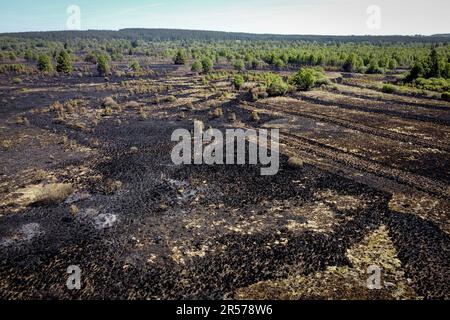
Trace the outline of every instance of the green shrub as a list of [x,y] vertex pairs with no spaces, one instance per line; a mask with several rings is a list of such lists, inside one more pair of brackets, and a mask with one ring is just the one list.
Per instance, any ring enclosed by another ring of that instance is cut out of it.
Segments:
[[294,85],[300,90],[309,90],[314,87],[314,86],[316,82],[316,75],[313,69],[301,69],[301,70],[291,77],[289,82]]
[[71,73],[73,69],[72,64],[72,62],[69,54],[64,50],[62,50],[59,55],[57,59],[57,66],[56,68],[57,72],[64,73]]
[[202,60],[202,68],[204,73],[210,73],[213,69],[214,65],[213,60],[207,57]]
[[133,60],[130,65],[129,68],[135,72],[137,72],[141,70],[141,67],[138,61],[137,60]]
[[234,64],[234,69],[240,72],[245,70],[245,64],[243,60],[236,60]]
[[373,61],[369,64],[369,65],[366,71],[367,74],[381,74],[383,73],[383,69],[380,68],[377,62]]
[[21,73],[26,73],[27,71],[27,67],[23,64],[6,64],[4,65],[0,65],[0,73],[10,72]]
[[235,86],[236,90],[239,90],[241,88],[245,81],[242,75],[238,74],[236,76],[235,74],[233,81],[233,85]]
[[196,60],[192,65],[191,70],[193,72],[198,73],[202,72],[203,68],[202,63],[200,61]]
[[324,77],[320,78],[319,78],[315,81],[315,85],[318,86],[326,85],[325,86],[332,84],[331,83],[331,82],[328,78]]
[[425,71],[422,63],[418,62],[416,62],[411,69],[405,80],[408,82],[411,82],[420,77],[423,77],[425,73]]
[[355,54],[351,53],[347,58],[342,67],[343,71],[348,72],[354,72],[354,71],[356,68],[357,64],[357,60]]
[[283,69],[286,65],[286,64],[283,60],[279,58],[275,58],[273,62],[273,65],[278,69]]
[[420,77],[419,78],[413,81],[413,86],[414,86],[420,89],[432,91],[442,92],[446,92],[450,91],[450,80],[449,80],[442,78],[433,78],[427,79]]
[[384,84],[382,87],[381,91],[384,93],[388,93],[391,94],[396,92],[397,91],[396,87],[390,84]]
[[394,59],[390,59],[388,64],[388,68],[392,70],[395,70],[397,67],[397,61]]
[[273,80],[268,87],[267,92],[270,96],[282,96],[286,94],[288,92],[289,88],[288,84],[283,81],[280,77],[279,77]]
[[44,54],[39,56],[37,66],[40,71],[45,72],[52,72],[53,70],[53,66],[50,57],[47,55]]
[[99,55],[97,59],[97,70],[100,76],[107,76],[110,72],[109,60],[107,56],[105,55]]
[[187,55],[185,51],[181,49],[179,51],[178,49],[176,56],[174,58],[174,63],[177,65],[185,65],[187,62]]
[[30,50],[27,50],[24,55],[24,59],[28,61],[33,61],[35,57],[34,53]]

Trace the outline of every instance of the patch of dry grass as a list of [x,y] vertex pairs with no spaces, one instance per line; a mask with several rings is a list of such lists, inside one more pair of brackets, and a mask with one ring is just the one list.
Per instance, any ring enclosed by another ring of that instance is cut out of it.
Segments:
[[24,207],[34,204],[53,204],[58,203],[64,200],[71,194],[74,192],[74,188],[72,184],[60,183],[54,183],[52,184],[47,184],[31,185],[22,189],[19,189],[15,194],[19,196],[12,203]]
[[293,169],[298,169],[303,167],[304,166],[304,162],[299,158],[297,157],[290,157],[288,161],[288,166]]

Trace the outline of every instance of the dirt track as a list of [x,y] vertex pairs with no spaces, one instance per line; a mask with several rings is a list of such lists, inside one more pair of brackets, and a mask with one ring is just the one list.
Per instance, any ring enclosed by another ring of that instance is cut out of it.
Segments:
[[[61,78],[59,83],[26,79],[20,88],[6,86],[7,79],[0,79],[0,135],[2,142],[0,157],[0,298],[53,298],[210,299],[233,298],[317,299],[324,298],[375,299],[450,298],[450,184],[450,104],[441,101],[385,94],[369,89],[346,85],[337,85],[338,91],[322,90],[244,103],[231,91],[228,79],[217,79],[207,87],[197,78],[185,74],[184,70],[169,70],[166,76],[145,79],[145,83],[120,84],[124,79],[113,79],[106,85],[97,78]],[[170,134],[177,128],[191,129],[195,118],[214,128],[281,128],[282,151],[281,171],[275,177],[261,177],[256,166],[172,166]],[[59,203],[24,206],[17,205],[17,191],[31,185],[56,182],[73,184],[75,189],[70,197]],[[69,292],[66,287],[66,268],[76,264],[82,269],[82,290]],[[382,267],[383,289],[370,291],[366,285],[367,269],[371,264]],[[56,101],[64,102],[70,99],[80,99],[73,112],[66,111],[64,121],[55,121],[57,113],[47,108]],[[112,95],[120,106],[96,119],[95,113],[102,110],[101,99]],[[306,164],[300,169],[290,169],[286,162],[290,156],[300,157]],[[214,119],[208,114],[214,107],[221,106],[225,116]],[[25,116],[30,125],[17,124],[17,116]],[[258,110],[261,121],[251,120],[253,110]],[[233,111],[237,117],[236,124],[226,120]],[[136,101],[141,107],[126,106],[128,101]],[[176,101],[164,101],[170,95],[177,97]],[[145,90],[159,86],[159,93]],[[71,212],[71,205],[77,206],[77,213]],[[192,101],[193,109],[186,107]]]

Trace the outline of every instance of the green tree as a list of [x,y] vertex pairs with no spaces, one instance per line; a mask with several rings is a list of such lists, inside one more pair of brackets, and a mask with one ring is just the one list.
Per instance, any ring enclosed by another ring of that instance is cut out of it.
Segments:
[[202,65],[203,73],[209,73],[213,70],[214,64],[211,58],[207,57],[205,57],[202,61]]
[[373,59],[369,62],[369,66],[366,72],[368,74],[379,74],[383,73],[383,71],[379,66],[378,62],[374,59]]
[[27,50],[24,55],[25,60],[30,61],[32,61],[34,57],[34,55],[32,51],[31,50]]
[[283,69],[286,65],[286,63],[281,59],[277,57],[273,61],[273,65],[278,69]]
[[235,86],[236,90],[239,90],[241,88],[245,81],[242,75],[238,74],[236,76],[235,74],[233,81],[233,85]]
[[43,54],[39,56],[37,64],[38,69],[43,72],[52,72],[53,70],[53,66],[51,60],[49,56],[45,54]]
[[424,70],[423,64],[420,62],[416,62],[413,66],[406,78],[407,83],[408,82],[411,82],[420,77],[424,76],[425,71]]
[[450,77],[450,62],[447,62],[445,65],[445,67],[442,73],[442,76],[445,78],[449,79]]
[[193,72],[198,73],[202,72],[203,68],[202,63],[200,61],[196,60],[192,65],[191,70]]
[[56,68],[57,72],[64,73],[71,73],[73,69],[71,59],[69,54],[64,50],[62,50],[59,54],[57,58],[57,66]]
[[240,60],[236,60],[234,64],[234,69],[240,72],[245,70],[245,65],[244,61],[239,59]]
[[429,71],[427,75],[427,78],[436,78],[440,77],[441,72],[440,67],[440,63],[438,53],[435,47],[431,51],[429,58]]
[[110,68],[109,61],[108,57],[104,54],[97,56],[97,70],[99,75],[102,76],[107,76],[110,72]]
[[314,87],[314,86],[316,82],[316,78],[315,71],[311,69],[307,69],[306,68],[302,69],[293,76],[291,78],[289,82],[294,85],[297,86],[298,89],[307,91]]
[[187,62],[187,55],[185,51],[181,49],[179,51],[178,49],[176,56],[174,58],[174,63],[177,65],[185,65]]
[[394,59],[390,59],[388,64],[388,68],[392,70],[396,69],[397,67],[397,61]]
[[271,81],[268,87],[267,92],[270,96],[282,96],[286,94],[288,92],[289,88],[288,84],[283,81],[280,76],[275,76]]
[[348,56],[343,65],[343,71],[348,72],[354,72],[355,69],[357,65],[357,60],[356,55],[352,53]]

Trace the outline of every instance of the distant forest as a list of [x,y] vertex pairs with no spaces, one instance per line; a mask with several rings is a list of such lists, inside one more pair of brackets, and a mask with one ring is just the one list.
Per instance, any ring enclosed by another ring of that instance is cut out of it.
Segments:
[[228,41],[232,40],[251,41],[302,41],[324,43],[337,43],[344,42],[380,44],[387,43],[444,43],[450,41],[450,34],[444,34],[429,36],[337,36],[301,35],[285,35],[263,34],[238,33],[211,31],[181,30],[175,29],[124,29],[117,31],[96,30],[80,31],[59,31],[37,32],[13,33],[6,33],[0,34],[0,36],[8,36],[55,41],[65,41],[77,39],[97,39],[101,40],[120,39],[151,41]]

